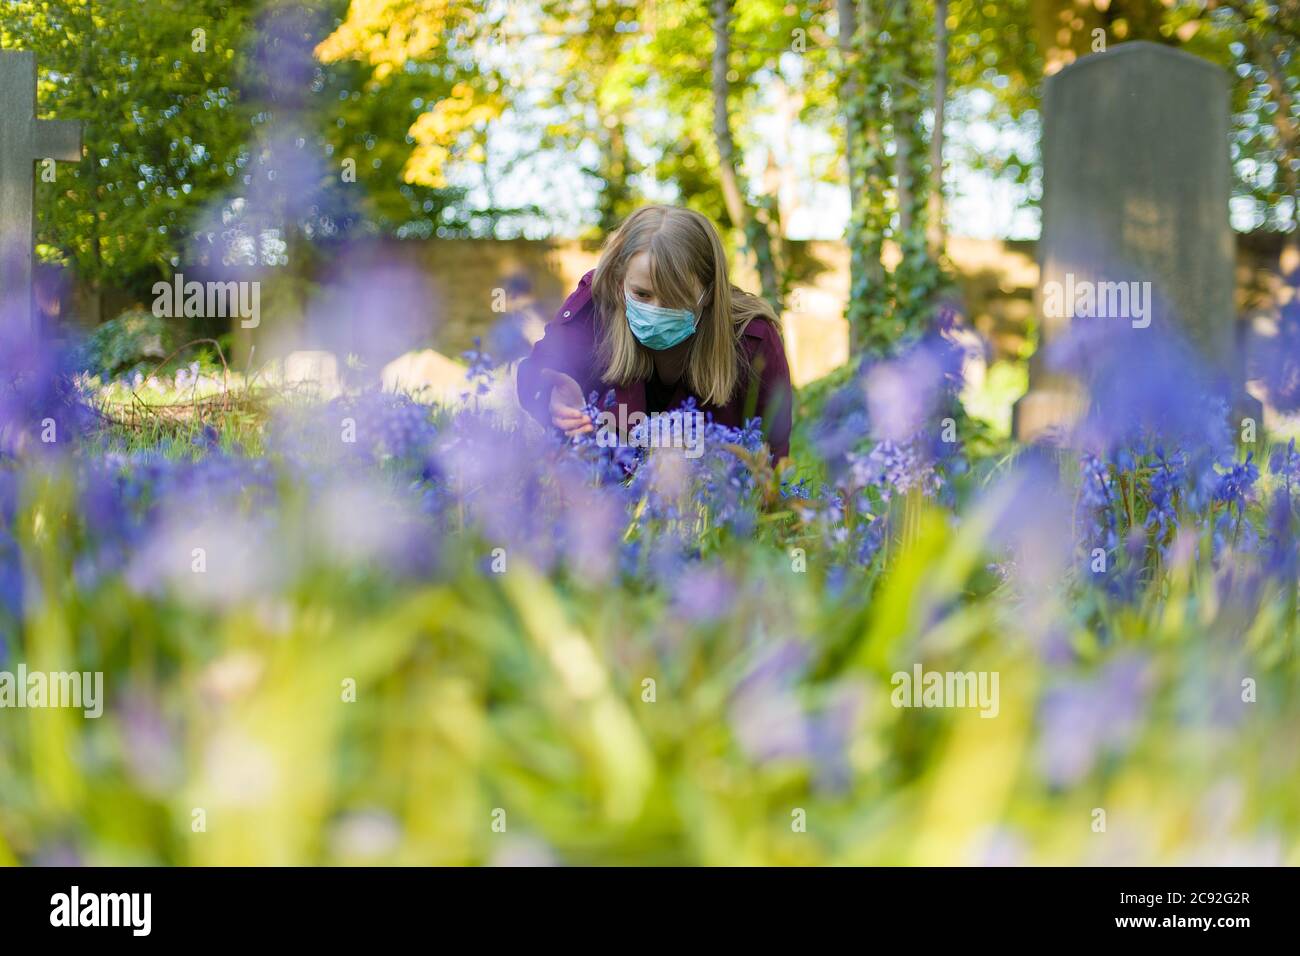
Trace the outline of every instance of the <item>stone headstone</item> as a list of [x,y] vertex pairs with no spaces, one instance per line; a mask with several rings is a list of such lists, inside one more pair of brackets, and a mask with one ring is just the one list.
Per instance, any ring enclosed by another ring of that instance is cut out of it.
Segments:
[[338,361],[333,353],[321,350],[294,351],[284,358],[280,377],[283,385],[298,388],[327,399],[337,397],[341,392]]
[[[1235,356],[1234,273],[1235,238],[1228,221],[1231,184],[1229,82],[1222,69],[1187,53],[1148,42],[1130,42],[1081,59],[1046,80],[1042,110],[1043,202],[1036,309],[1041,325],[1040,347],[1030,367],[1030,390],[1015,406],[1015,432],[1022,439],[1031,439],[1050,426],[1066,422],[1083,408],[1083,397],[1072,383],[1047,371],[1042,358],[1048,345],[1064,333],[1075,316],[1100,316],[1154,333],[1170,328],[1196,346],[1211,367],[1241,384]],[[1136,301],[1145,288],[1149,293],[1144,304]]]
[[405,394],[418,401],[454,406],[461,394],[472,389],[467,380],[467,366],[431,349],[424,349],[406,353],[386,364],[381,373],[382,386],[387,391]]
[[34,53],[24,51],[0,51],[0,297],[7,318],[29,327],[33,324],[32,267],[34,239],[33,190],[34,162],[48,160],[78,161],[81,157],[81,124],[76,121],[36,120],[37,65]]

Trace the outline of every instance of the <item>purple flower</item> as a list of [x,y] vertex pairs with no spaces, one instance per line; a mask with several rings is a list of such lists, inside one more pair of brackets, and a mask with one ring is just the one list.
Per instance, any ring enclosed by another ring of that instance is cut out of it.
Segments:
[[802,759],[810,754],[811,732],[804,709],[797,695],[797,685],[810,663],[809,650],[803,643],[786,639],[764,650],[734,689],[731,707],[731,723],[741,747],[751,759],[761,762],[783,759]]
[[1169,546],[1178,527],[1177,499],[1185,479],[1185,455],[1166,456],[1163,447],[1157,447],[1149,480],[1148,509],[1145,526],[1153,531],[1157,542],[1163,550]]
[[1286,492],[1289,495],[1293,486],[1300,486],[1300,454],[1296,451],[1294,438],[1292,438],[1285,449],[1275,448],[1270,456],[1268,465],[1270,473],[1283,479]]
[[1051,343],[1046,354],[1049,370],[1068,374],[1080,383],[1090,397],[1087,413],[1074,429],[1072,441],[1076,447],[1104,456],[1124,447],[1134,448],[1149,439],[1195,454],[1203,448],[1218,457],[1232,448],[1227,423],[1228,396],[1225,383],[1191,347],[1168,331],[1156,328],[1138,329],[1106,319],[1075,319],[1065,335]]
[[945,335],[931,334],[904,351],[897,358],[865,365],[861,373],[872,437],[880,441],[900,443],[908,441],[928,426],[941,405],[952,397],[960,387],[963,352],[960,346]]
[[[474,337],[473,348],[462,353],[462,358],[468,363],[466,378],[472,386],[472,393],[476,399],[488,394],[491,390],[496,363],[488,353],[483,350],[480,337]],[[471,393],[462,393],[462,400],[467,400]]]
[[1135,657],[1119,657],[1108,663],[1093,678],[1073,679],[1048,691],[1041,705],[1039,755],[1045,777],[1056,786],[1072,786],[1087,776],[1102,756],[1122,751],[1132,744],[1140,731],[1149,689],[1148,671],[1144,661]]
[[880,441],[865,455],[850,453],[851,479],[850,489],[874,489],[882,502],[887,502],[897,495],[904,495],[915,487],[928,495],[935,495],[942,483],[942,477],[936,470],[932,459],[921,453],[916,442],[901,444],[890,441]]
[[736,599],[736,583],[730,574],[722,567],[715,565],[702,565],[686,571],[678,580],[673,599],[673,609],[679,615],[696,623],[709,623],[725,617],[730,613]]
[[23,453],[56,453],[70,449],[73,443],[93,426],[96,417],[76,387],[74,376],[75,363],[72,351],[60,348],[8,314],[9,310],[0,303],[0,459]]
[[1281,309],[1276,336],[1254,340],[1250,349],[1249,364],[1251,377],[1261,382],[1270,405],[1282,413],[1292,413],[1300,408],[1300,297],[1294,297]]
[[[1019,596],[1032,603],[1031,608],[1051,612],[1054,606],[1051,600],[1071,559],[1073,547],[1070,533],[1071,495],[1062,485],[1058,466],[1048,453],[1031,448],[1021,455],[1012,468],[997,478],[981,495],[964,520],[988,526],[987,546],[991,554],[1010,559],[1007,564],[1008,582]],[[1035,614],[1026,620],[1026,625],[1046,628],[1052,620],[1039,620]]]
[[1259,476],[1258,470],[1252,461],[1254,452],[1248,452],[1244,462],[1229,465],[1226,471],[1220,475],[1214,494],[1215,500],[1227,504],[1230,510],[1235,508],[1238,517],[1243,516],[1248,498],[1252,496],[1254,485]]

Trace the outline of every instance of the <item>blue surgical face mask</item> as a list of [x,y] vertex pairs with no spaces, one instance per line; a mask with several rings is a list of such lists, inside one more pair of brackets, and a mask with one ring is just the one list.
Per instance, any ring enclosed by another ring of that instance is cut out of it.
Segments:
[[665,308],[638,301],[625,293],[626,314],[629,325],[635,337],[645,346],[654,350],[665,350],[683,342],[695,332],[698,321],[697,316],[691,310]]

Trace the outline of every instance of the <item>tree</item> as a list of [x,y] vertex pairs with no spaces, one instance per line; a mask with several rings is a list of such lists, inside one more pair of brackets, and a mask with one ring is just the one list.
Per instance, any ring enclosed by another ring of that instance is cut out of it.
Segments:
[[466,225],[466,211],[455,202],[464,192],[451,187],[445,173],[456,160],[481,161],[486,157],[488,129],[507,103],[500,73],[484,66],[483,45],[491,43],[500,23],[476,16],[472,7],[449,0],[381,0],[363,3],[343,1],[347,11],[314,49],[332,82],[351,94],[335,125],[340,132],[331,139],[339,153],[361,161],[370,210],[381,227],[402,235],[431,235],[444,213],[459,213],[459,226]]
[[[852,350],[880,350],[922,328],[941,277],[937,261],[931,254],[926,220],[932,207],[925,197],[933,180],[927,167],[931,152],[921,120],[934,55],[920,7],[907,0],[861,0],[856,4],[840,3],[841,35],[852,37],[841,41],[844,96],[852,208],[848,239],[852,251],[848,315]],[[899,265],[890,273],[884,266],[885,243],[891,239],[900,253]]]
[[779,311],[782,297],[781,285],[774,256],[774,241],[770,216],[750,206],[738,167],[735,144],[732,136],[729,101],[731,89],[729,74],[731,0],[712,0],[712,26],[714,43],[712,62],[713,130],[719,157],[719,178],[729,217],[743,238],[747,249],[753,257],[764,297]]
[[630,48],[642,34],[644,11],[639,0],[544,0],[542,30],[552,41],[547,59],[550,87],[540,107],[560,115],[547,123],[543,146],[562,149],[574,156],[582,156],[589,145],[597,158],[593,164],[585,164],[582,171],[595,183],[597,191],[597,215],[592,230],[597,237],[610,233],[634,209],[637,199],[634,178],[640,170],[631,150],[629,127],[636,113],[635,91],[636,71],[629,56]]
[[932,134],[929,154],[930,180],[928,186],[927,231],[927,246],[930,256],[937,260],[943,255],[946,238],[943,172],[944,168],[944,126],[946,110],[948,71],[948,0],[935,0],[935,48]]
[[78,165],[58,166],[53,182],[39,182],[37,233],[39,255],[68,263],[89,286],[96,301],[94,319],[99,319],[98,293],[106,282],[143,291],[178,259],[190,219],[239,176],[248,117],[235,88],[243,63],[241,44],[252,4],[213,0],[157,0],[26,0],[0,5],[0,45],[34,50],[40,72],[38,112],[83,121],[83,159]]

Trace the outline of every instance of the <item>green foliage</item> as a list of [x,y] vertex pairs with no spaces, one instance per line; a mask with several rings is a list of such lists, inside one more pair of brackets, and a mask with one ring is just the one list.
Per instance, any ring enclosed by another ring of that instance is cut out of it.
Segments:
[[209,202],[239,181],[249,120],[238,89],[248,67],[241,50],[251,23],[252,3],[223,0],[25,0],[0,6],[0,44],[34,50],[40,71],[39,107],[41,115],[83,120],[84,159],[78,164],[58,164],[56,181],[39,185],[39,241],[73,265],[77,274],[93,284],[109,280],[121,286],[142,288],[175,262],[193,219]]
[[78,368],[91,374],[102,376],[106,379],[138,372],[147,373],[169,356],[177,346],[176,325],[173,321],[158,317],[145,310],[132,310],[97,326],[81,345]]
[[[453,192],[407,185],[401,173],[409,151],[406,134],[425,101],[446,94],[436,69],[398,74],[386,85],[376,82],[372,66],[348,60],[317,71],[314,92],[302,103],[280,98],[276,76],[290,52],[266,39],[274,31],[291,44],[298,28],[329,32],[325,14],[346,10],[348,0],[330,0],[299,25],[296,10],[242,0],[20,0],[0,5],[0,46],[34,50],[39,63],[39,115],[83,121],[84,159],[78,164],[58,164],[54,183],[38,182],[38,247],[45,257],[70,263],[81,280],[124,288],[144,298],[153,281],[192,259],[191,239],[271,173],[322,164],[334,174],[320,188],[340,194],[342,160],[355,159],[358,207],[366,222],[393,234],[431,235]],[[272,148],[267,136],[285,130],[290,119],[304,131],[301,156]],[[273,210],[274,219],[261,223],[292,237],[303,225]],[[323,214],[341,205],[336,197],[324,203]]]
[[[842,91],[848,116],[848,154],[853,205],[847,239],[851,252],[850,297],[847,312],[852,342],[857,350],[881,351],[923,329],[943,277],[927,246],[928,137],[921,123],[934,56],[916,10],[910,5],[871,0],[861,5],[856,34],[845,63]],[[886,241],[893,241],[902,258],[892,272],[884,267]]]
[[[1051,586],[1021,594],[989,575],[991,531],[1011,503],[995,498],[969,507],[960,522],[926,504],[916,508],[911,532],[891,550],[886,569],[838,587],[810,547],[807,573],[792,572],[780,535],[728,541],[709,558],[742,596],[725,616],[684,617],[664,592],[626,580],[612,585],[544,574],[513,556],[507,574],[484,574],[479,559],[492,543],[450,535],[446,577],[398,583],[382,572],[304,553],[309,570],[273,598],[200,606],[180,592],[142,596],[111,575],[85,584],[72,564],[86,527],[65,475],[35,469],[24,475],[15,531],[33,577],[35,598],[14,646],[32,668],[85,667],[117,676],[102,720],[55,708],[12,711],[0,740],[0,861],[29,862],[71,847],[84,863],[173,865],[488,864],[540,858],[573,865],[959,865],[1009,861],[1031,864],[1183,863],[1206,859],[1289,861],[1294,854],[1296,766],[1276,749],[1295,735],[1295,607],[1270,591],[1249,620],[1234,602],[1216,601],[1216,573],[1207,561],[1169,568],[1132,604],[1098,592],[1067,608]],[[892,702],[893,676],[923,661],[926,670],[1000,674],[996,720],[971,707],[912,710]],[[291,542],[322,522],[307,496],[288,489],[279,534]],[[1141,686],[1107,689],[1103,677],[1115,663],[1139,666]],[[1117,845],[1091,830],[1093,807],[1106,807],[1113,831],[1141,834]],[[1099,738],[1090,733],[1097,707],[1133,715]],[[1063,702],[1081,701],[1077,726],[1052,719]],[[1249,675],[1258,695],[1244,703],[1240,675]],[[251,501],[240,500],[231,520],[257,513]],[[1222,787],[1250,798],[1223,804]],[[203,808],[206,833],[196,832],[194,808]],[[1188,826],[1211,813],[1214,826]]]

